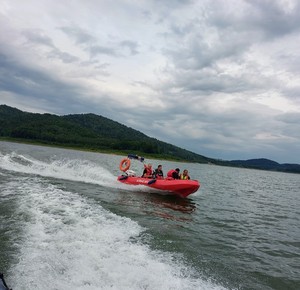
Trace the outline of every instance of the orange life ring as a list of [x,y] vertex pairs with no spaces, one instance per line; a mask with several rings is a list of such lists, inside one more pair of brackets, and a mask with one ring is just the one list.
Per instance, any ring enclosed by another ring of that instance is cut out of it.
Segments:
[[120,170],[124,172],[128,170],[129,169],[131,164],[130,159],[126,158],[125,158],[121,160],[119,168],[120,168]]

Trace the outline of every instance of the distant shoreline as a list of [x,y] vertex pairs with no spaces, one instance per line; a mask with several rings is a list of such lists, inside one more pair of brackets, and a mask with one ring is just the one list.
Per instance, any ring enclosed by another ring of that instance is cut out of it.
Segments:
[[300,174],[300,169],[299,171],[300,165],[294,164],[297,168],[293,170],[288,171],[275,168],[273,169],[261,168],[258,166],[250,166],[245,163],[252,161],[251,160],[245,161],[238,161],[241,163],[234,163],[234,161],[223,161],[220,165],[217,161],[216,163],[210,162],[206,163],[194,162],[172,158],[168,158],[161,156],[154,156],[151,154],[147,154],[139,152],[132,152],[132,150],[128,150],[127,152],[114,150],[100,149],[83,148],[78,146],[70,146],[58,144],[50,144],[38,141],[20,139],[16,139],[5,137],[0,137],[0,142],[6,142],[23,144],[40,146],[72,150],[94,153],[99,153],[115,155],[120,156],[126,156],[129,154],[135,154],[149,159],[160,160],[189,163],[202,164],[214,165],[221,166],[244,169],[250,169],[268,171],[284,173]]
[[182,162],[204,164],[211,164],[230,167],[244,168],[291,173],[300,173],[300,165],[287,163],[282,164],[266,158],[259,158],[244,160],[223,160],[207,157],[148,136],[141,132],[100,115],[92,114],[76,114],[60,116],[51,114],[42,114],[26,112],[4,105],[0,105],[0,140],[19,143],[60,148],[90,152],[122,155],[135,154],[146,158],[153,159],[167,160],[177,162]]
[[[13,139],[5,137],[0,137],[0,142],[6,142],[22,144],[41,146],[55,148],[65,149],[78,151],[94,153],[99,153],[115,155],[120,156],[126,156],[131,153],[136,153],[131,151],[126,152],[113,150],[97,149],[93,149],[78,147],[74,147],[65,145],[55,144],[50,144],[37,141],[26,140],[20,139]],[[151,159],[153,159],[171,161],[190,163],[199,163],[197,162],[192,162],[184,160],[181,160],[156,156],[154,156],[147,154],[142,153],[138,153],[136,154]]]

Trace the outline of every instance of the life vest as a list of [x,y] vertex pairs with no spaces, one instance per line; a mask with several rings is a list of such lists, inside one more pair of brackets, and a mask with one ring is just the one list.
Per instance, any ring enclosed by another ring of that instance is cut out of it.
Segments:
[[176,170],[172,169],[168,171],[167,176],[168,177],[169,177],[173,178],[173,174],[175,171]]
[[182,180],[188,180],[188,176],[184,176],[182,173],[180,176],[181,181]]
[[146,169],[146,173],[144,170],[143,177],[145,175],[151,176],[149,175],[152,175],[152,168],[150,168],[146,165],[144,165],[144,169],[145,171]]

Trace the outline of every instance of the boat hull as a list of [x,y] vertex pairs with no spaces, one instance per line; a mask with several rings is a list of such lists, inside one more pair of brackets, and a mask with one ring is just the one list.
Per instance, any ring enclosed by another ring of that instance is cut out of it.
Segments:
[[143,185],[151,188],[160,190],[164,192],[164,194],[176,195],[184,198],[198,190],[201,184],[196,180],[185,180],[163,179],[153,179],[138,177],[126,176],[122,175],[118,177],[118,181],[126,184],[133,185]]

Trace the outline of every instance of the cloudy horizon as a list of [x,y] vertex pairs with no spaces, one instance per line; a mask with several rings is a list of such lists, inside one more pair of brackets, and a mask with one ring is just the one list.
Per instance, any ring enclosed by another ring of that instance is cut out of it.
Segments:
[[13,0],[0,0],[0,104],[5,104],[24,111],[62,115],[82,113],[93,113],[106,117],[142,132],[147,135],[208,157],[226,160],[266,158],[282,163],[300,163],[300,89],[299,80],[300,62],[298,45],[300,36],[300,2],[296,0],[218,0],[214,1],[172,0],[160,1],[154,0],[142,1],[118,0],[114,1],[96,0],[87,1]]

